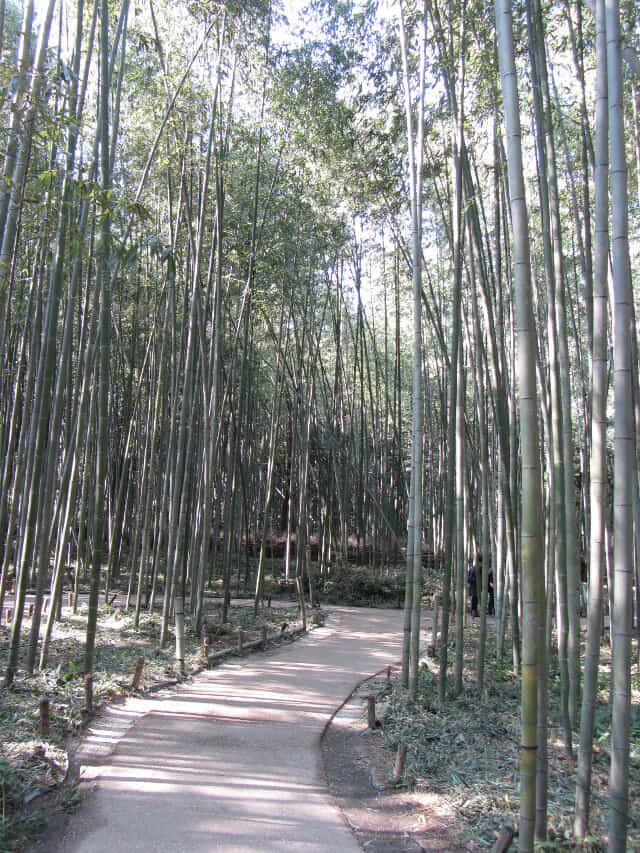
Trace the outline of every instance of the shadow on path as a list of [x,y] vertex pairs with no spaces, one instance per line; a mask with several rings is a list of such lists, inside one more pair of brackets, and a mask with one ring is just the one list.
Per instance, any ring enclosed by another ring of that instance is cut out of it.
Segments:
[[85,797],[58,839],[50,837],[32,850],[50,853],[113,853],[120,850],[160,853],[219,851],[356,851],[360,849],[326,789],[319,748],[320,735],[332,713],[359,680],[398,660],[401,648],[402,611],[343,609],[334,610],[328,623],[295,643],[233,661],[201,674],[180,687],[110,708],[91,728],[78,754]]

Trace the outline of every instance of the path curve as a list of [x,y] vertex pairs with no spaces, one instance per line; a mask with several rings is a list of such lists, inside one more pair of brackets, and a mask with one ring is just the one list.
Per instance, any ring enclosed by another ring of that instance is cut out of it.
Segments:
[[59,839],[47,839],[47,853],[169,853],[223,851],[282,851],[354,853],[360,849],[327,791],[318,741],[329,718],[359,680],[398,660],[401,651],[402,611],[342,608],[332,611],[326,624],[294,643],[223,664],[174,689],[112,707],[94,723],[80,751],[81,778],[87,793]]

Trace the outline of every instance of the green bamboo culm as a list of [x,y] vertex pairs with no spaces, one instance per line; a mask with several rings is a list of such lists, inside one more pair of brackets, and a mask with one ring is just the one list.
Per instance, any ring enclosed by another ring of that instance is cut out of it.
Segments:
[[521,563],[523,614],[522,637],[522,721],[520,767],[520,807],[519,848],[522,853],[533,853],[535,837],[537,736],[538,666],[537,645],[538,599],[541,590],[542,536],[537,390],[535,369],[537,346],[532,303],[529,234],[522,161],[520,117],[514,54],[511,4],[502,0],[496,0],[495,9],[501,82],[504,106],[508,171],[513,234],[514,291],[517,334],[516,375],[519,395],[520,441],[522,466],[521,505]]

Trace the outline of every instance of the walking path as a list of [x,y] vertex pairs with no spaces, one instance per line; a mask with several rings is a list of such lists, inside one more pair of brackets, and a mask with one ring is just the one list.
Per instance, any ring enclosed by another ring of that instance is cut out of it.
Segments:
[[327,793],[318,740],[331,715],[359,680],[400,659],[403,611],[343,609],[332,612],[326,626],[315,630],[297,642],[225,664],[202,674],[180,687],[110,708],[92,727],[81,751],[81,779],[89,789],[60,839],[47,839],[47,853],[171,853],[217,851],[349,853],[361,850]]

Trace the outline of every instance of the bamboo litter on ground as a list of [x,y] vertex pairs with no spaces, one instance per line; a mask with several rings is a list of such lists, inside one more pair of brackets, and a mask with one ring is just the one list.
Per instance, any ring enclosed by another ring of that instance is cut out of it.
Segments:
[[[451,844],[473,852],[491,849],[503,825],[518,826],[519,796],[520,683],[505,663],[496,666],[493,642],[488,643],[484,691],[478,691],[475,675],[479,625],[475,619],[466,629],[463,692],[457,697],[449,696],[443,709],[438,702],[439,659],[427,656],[421,662],[417,699],[412,703],[396,678],[389,689],[379,689],[378,715],[388,749],[388,786],[393,786],[392,769],[398,743],[405,742],[409,748],[402,782],[425,801],[425,812],[416,815],[416,822],[428,819],[430,809],[456,817],[451,823]],[[581,845],[575,841],[572,829],[577,759],[565,754],[559,717],[559,676],[552,668],[550,676],[548,756],[549,765],[548,804],[548,849],[602,851],[606,849],[608,809],[609,734],[608,723],[608,675],[610,648],[602,649],[601,676],[594,747],[591,818],[591,836]],[[629,791],[630,813],[627,850],[640,852],[640,696],[640,677],[634,668],[633,684]],[[367,715],[366,689],[362,690],[364,720]]]

